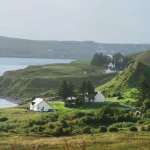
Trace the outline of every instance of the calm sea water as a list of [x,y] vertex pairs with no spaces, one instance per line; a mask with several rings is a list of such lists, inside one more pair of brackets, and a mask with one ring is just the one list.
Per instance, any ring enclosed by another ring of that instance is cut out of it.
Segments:
[[6,99],[0,99],[0,108],[4,108],[9,107],[17,106],[17,104],[15,104],[5,100]]
[[[62,63],[68,63],[74,60],[64,59],[45,59],[29,58],[12,58],[0,57],[0,76],[3,75],[4,72],[7,71],[22,69],[23,69],[30,65],[42,65],[47,64]],[[0,108],[3,108],[15,106],[17,104],[10,103],[10,102],[0,98]]]

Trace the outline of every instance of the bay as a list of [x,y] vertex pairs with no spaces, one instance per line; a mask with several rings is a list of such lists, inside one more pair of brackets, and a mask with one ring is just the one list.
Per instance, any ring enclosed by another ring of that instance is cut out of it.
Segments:
[[66,59],[46,59],[30,58],[14,58],[0,57],[0,76],[6,71],[14,70],[23,69],[30,65],[42,65],[47,64],[62,63],[69,63],[74,60]]
[[5,108],[10,107],[17,106],[17,104],[12,103],[4,99],[0,99],[0,108]]
[[[65,59],[49,59],[27,58],[14,58],[0,57],[0,76],[4,74],[4,72],[14,70],[23,69],[30,65],[42,65],[47,64],[64,63],[69,63],[75,60]],[[16,106],[16,104],[10,102],[10,101],[3,99],[0,98],[0,108],[4,108],[9,107]]]

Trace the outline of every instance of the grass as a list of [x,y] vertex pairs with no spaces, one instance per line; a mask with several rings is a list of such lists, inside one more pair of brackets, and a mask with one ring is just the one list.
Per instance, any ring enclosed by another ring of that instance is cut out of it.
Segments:
[[116,75],[116,73],[110,74],[106,74],[104,73],[104,69],[103,67],[93,66],[89,65],[90,61],[81,61],[77,60],[79,61],[74,61],[68,64],[54,64],[48,65],[30,66],[24,69],[22,69],[15,71],[10,71],[6,72],[3,76],[0,77],[0,92],[2,95],[6,95],[11,97],[24,99],[30,98],[32,97],[51,90],[55,90],[57,89],[60,82],[64,79],[71,81],[76,85],[76,87],[84,80],[89,80],[94,84],[92,85],[96,87],[105,83],[111,79]]
[[127,132],[125,133],[119,132],[117,133],[103,133],[91,135],[83,135],[64,137],[60,137],[54,138],[56,137],[47,138],[39,137],[19,136],[5,135],[5,134],[0,137],[1,142],[0,146],[0,150],[10,150],[12,146],[10,145],[13,145],[15,149],[16,150],[36,149],[41,150],[51,150],[49,149],[58,150],[70,150],[83,150],[82,146],[84,146],[86,150],[124,150],[141,149],[148,150],[150,145],[150,134],[147,132],[143,132],[135,133]]

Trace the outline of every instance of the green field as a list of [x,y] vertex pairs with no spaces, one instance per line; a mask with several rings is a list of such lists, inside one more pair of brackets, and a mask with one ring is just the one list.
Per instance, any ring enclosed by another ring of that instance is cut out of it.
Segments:
[[38,96],[43,93],[49,94],[49,95],[53,93],[58,87],[58,86],[63,79],[66,79],[67,81],[71,81],[75,84],[76,88],[83,80],[90,80],[92,83],[94,87],[96,87],[105,83],[111,79],[117,74],[115,73],[105,74],[104,72],[104,68],[102,67],[96,66],[92,66],[90,65],[90,61],[81,61],[77,60],[79,61],[74,61],[68,64],[54,64],[48,65],[30,66],[24,69],[22,69],[15,71],[10,71],[6,72],[3,76],[0,77],[0,91],[1,95],[17,98],[15,99],[30,99],[34,96]]
[[[112,116],[120,116],[120,114],[124,114],[129,107],[122,105],[118,103],[114,102],[113,103],[114,99],[108,99],[110,100],[102,103],[96,103],[86,104],[81,107],[71,108],[65,108],[63,102],[48,102],[53,107],[59,110],[56,112],[35,112],[27,110],[26,108],[29,107],[29,103],[28,103],[15,107],[0,109],[0,150],[22,150],[31,149],[46,150],[51,149],[56,150],[60,149],[61,150],[94,150],[123,150],[121,149],[127,150],[139,148],[140,149],[148,150],[150,145],[149,141],[150,139],[150,135],[149,131],[142,131],[140,130],[141,126],[148,127],[148,123],[139,124],[139,119],[141,122],[143,117],[139,118],[137,117],[137,122],[125,122],[115,123],[116,127],[118,127],[118,132],[99,132],[99,126],[104,125],[108,127],[113,125],[103,122],[96,123],[92,118],[100,116],[103,112],[104,106],[109,106],[115,110],[115,114]],[[65,123],[64,120],[66,121],[67,125],[63,126],[63,135],[53,135],[53,132],[60,127],[60,123]],[[133,132],[129,131],[129,127],[132,125],[137,126],[139,131]],[[82,132],[86,126],[90,126],[91,132],[87,133]],[[1,121],[1,118],[4,118],[5,117],[9,120]],[[90,119],[88,122],[82,122],[86,119]],[[66,131],[70,131],[70,133],[66,135]]]

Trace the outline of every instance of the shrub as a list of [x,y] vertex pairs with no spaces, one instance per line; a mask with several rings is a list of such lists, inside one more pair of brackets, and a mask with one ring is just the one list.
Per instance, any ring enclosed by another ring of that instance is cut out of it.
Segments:
[[140,129],[140,131],[146,131],[145,127],[143,126],[141,126]]
[[85,126],[82,130],[82,131],[84,134],[88,134],[91,133],[91,128],[89,126]]
[[72,131],[73,132],[71,133],[76,135],[77,134],[81,134],[82,133],[80,129],[76,129]]
[[108,131],[111,132],[118,132],[118,128],[116,127],[114,127],[110,126],[109,128],[108,126]]
[[55,132],[54,136],[55,135],[56,136],[60,136],[64,135],[63,132],[63,128],[62,127],[58,127],[54,130]]
[[61,126],[66,128],[67,126],[68,128],[68,125],[66,121],[65,120],[61,120],[60,122]]
[[6,117],[2,117],[1,119],[0,117],[0,122],[4,122],[8,120],[8,118]]
[[83,119],[85,123],[89,124],[93,122],[93,118],[90,116],[85,116]]
[[145,127],[145,131],[150,131],[150,125],[148,125]]
[[123,96],[119,96],[118,95],[117,100],[124,99],[124,97]]
[[128,129],[131,131],[138,131],[138,128],[134,126],[133,126]]
[[52,129],[54,129],[55,128],[53,124],[49,124],[49,128]]
[[65,128],[67,129],[63,129],[64,135],[70,135],[72,133],[72,129],[70,128]]
[[107,132],[107,127],[105,126],[99,126],[98,131],[99,132]]
[[120,128],[124,127],[128,127],[133,126],[134,123],[132,122],[120,122],[112,124],[112,126]]
[[44,125],[48,122],[45,120],[44,121],[42,118],[40,119],[35,120],[34,124],[35,123],[37,125]]

